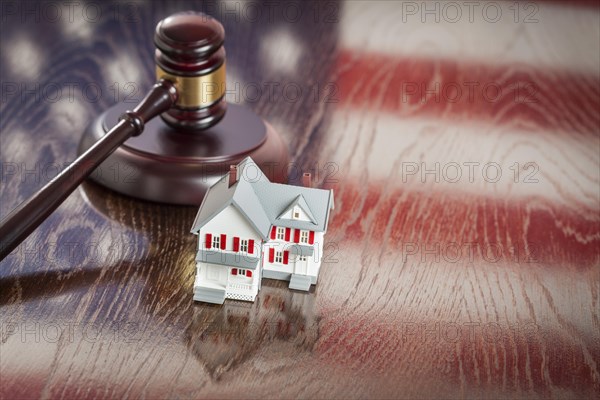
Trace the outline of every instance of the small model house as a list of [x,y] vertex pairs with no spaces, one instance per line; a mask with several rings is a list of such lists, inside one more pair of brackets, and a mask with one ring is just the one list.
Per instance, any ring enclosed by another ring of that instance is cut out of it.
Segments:
[[198,235],[198,250],[196,256],[196,276],[194,286],[194,300],[222,304],[226,298],[249,301],[254,301],[261,285],[262,277],[289,281],[291,289],[308,291],[312,283],[316,284],[323,252],[323,241],[327,228],[330,212],[334,206],[332,190],[310,188],[310,176],[306,173],[303,180],[305,187],[271,183],[249,156],[234,167],[208,190],[197,214],[191,232]]

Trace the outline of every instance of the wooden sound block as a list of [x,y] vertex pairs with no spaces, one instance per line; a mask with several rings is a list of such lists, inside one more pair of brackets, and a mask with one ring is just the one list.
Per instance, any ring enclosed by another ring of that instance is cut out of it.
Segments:
[[[122,145],[97,168],[90,178],[102,185],[123,194],[146,200],[171,204],[200,205],[206,190],[228,171],[230,165],[238,163],[246,157],[251,156],[272,182],[286,183],[289,158],[288,150],[280,136],[273,127],[248,108],[235,104],[227,104],[227,112],[219,123],[207,129],[195,132],[179,130],[168,125],[160,118],[147,122],[143,134],[129,139]],[[85,132],[79,146],[79,154],[83,153],[117,123],[118,119],[132,105],[121,103],[114,106],[93,121]]]

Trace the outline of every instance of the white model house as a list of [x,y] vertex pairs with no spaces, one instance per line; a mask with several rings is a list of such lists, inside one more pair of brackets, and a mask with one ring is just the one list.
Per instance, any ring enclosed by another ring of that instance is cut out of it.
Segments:
[[208,189],[190,232],[198,235],[198,249],[196,257],[196,276],[194,286],[194,300],[222,304],[226,298],[239,300],[254,301],[260,287],[262,277],[289,281],[291,289],[307,291],[317,281],[323,253],[323,241],[327,228],[330,212],[334,208],[333,191],[308,187],[309,181],[305,187],[271,183],[249,156]]

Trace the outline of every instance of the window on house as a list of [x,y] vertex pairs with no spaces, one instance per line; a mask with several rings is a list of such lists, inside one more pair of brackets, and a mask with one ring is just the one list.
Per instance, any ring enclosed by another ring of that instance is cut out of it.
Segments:
[[309,237],[309,232],[304,230],[300,232],[300,242],[303,243],[308,243]]
[[220,236],[218,235],[213,235],[212,242],[212,248],[214,248],[216,250],[220,249]]
[[293,213],[293,217],[294,219],[298,219],[300,218],[300,214],[299,210],[295,209]]
[[252,271],[250,270],[236,268],[232,268],[231,273],[233,275],[243,276],[252,277]]
[[283,263],[283,252],[279,251],[276,251],[275,254],[275,262],[278,263]]
[[243,252],[248,252],[248,240],[242,240],[244,239],[240,240],[240,251]]
[[302,256],[302,255],[298,257],[298,261],[307,261],[307,256]]
[[285,228],[281,227],[277,227],[276,238],[280,240],[284,240],[285,234]]

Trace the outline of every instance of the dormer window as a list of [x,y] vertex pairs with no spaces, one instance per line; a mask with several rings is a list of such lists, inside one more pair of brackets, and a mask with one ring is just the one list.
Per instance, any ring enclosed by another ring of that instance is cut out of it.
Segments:
[[291,220],[311,222],[317,226],[317,222],[304,197],[300,194],[281,212],[277,218],[277,220]]

